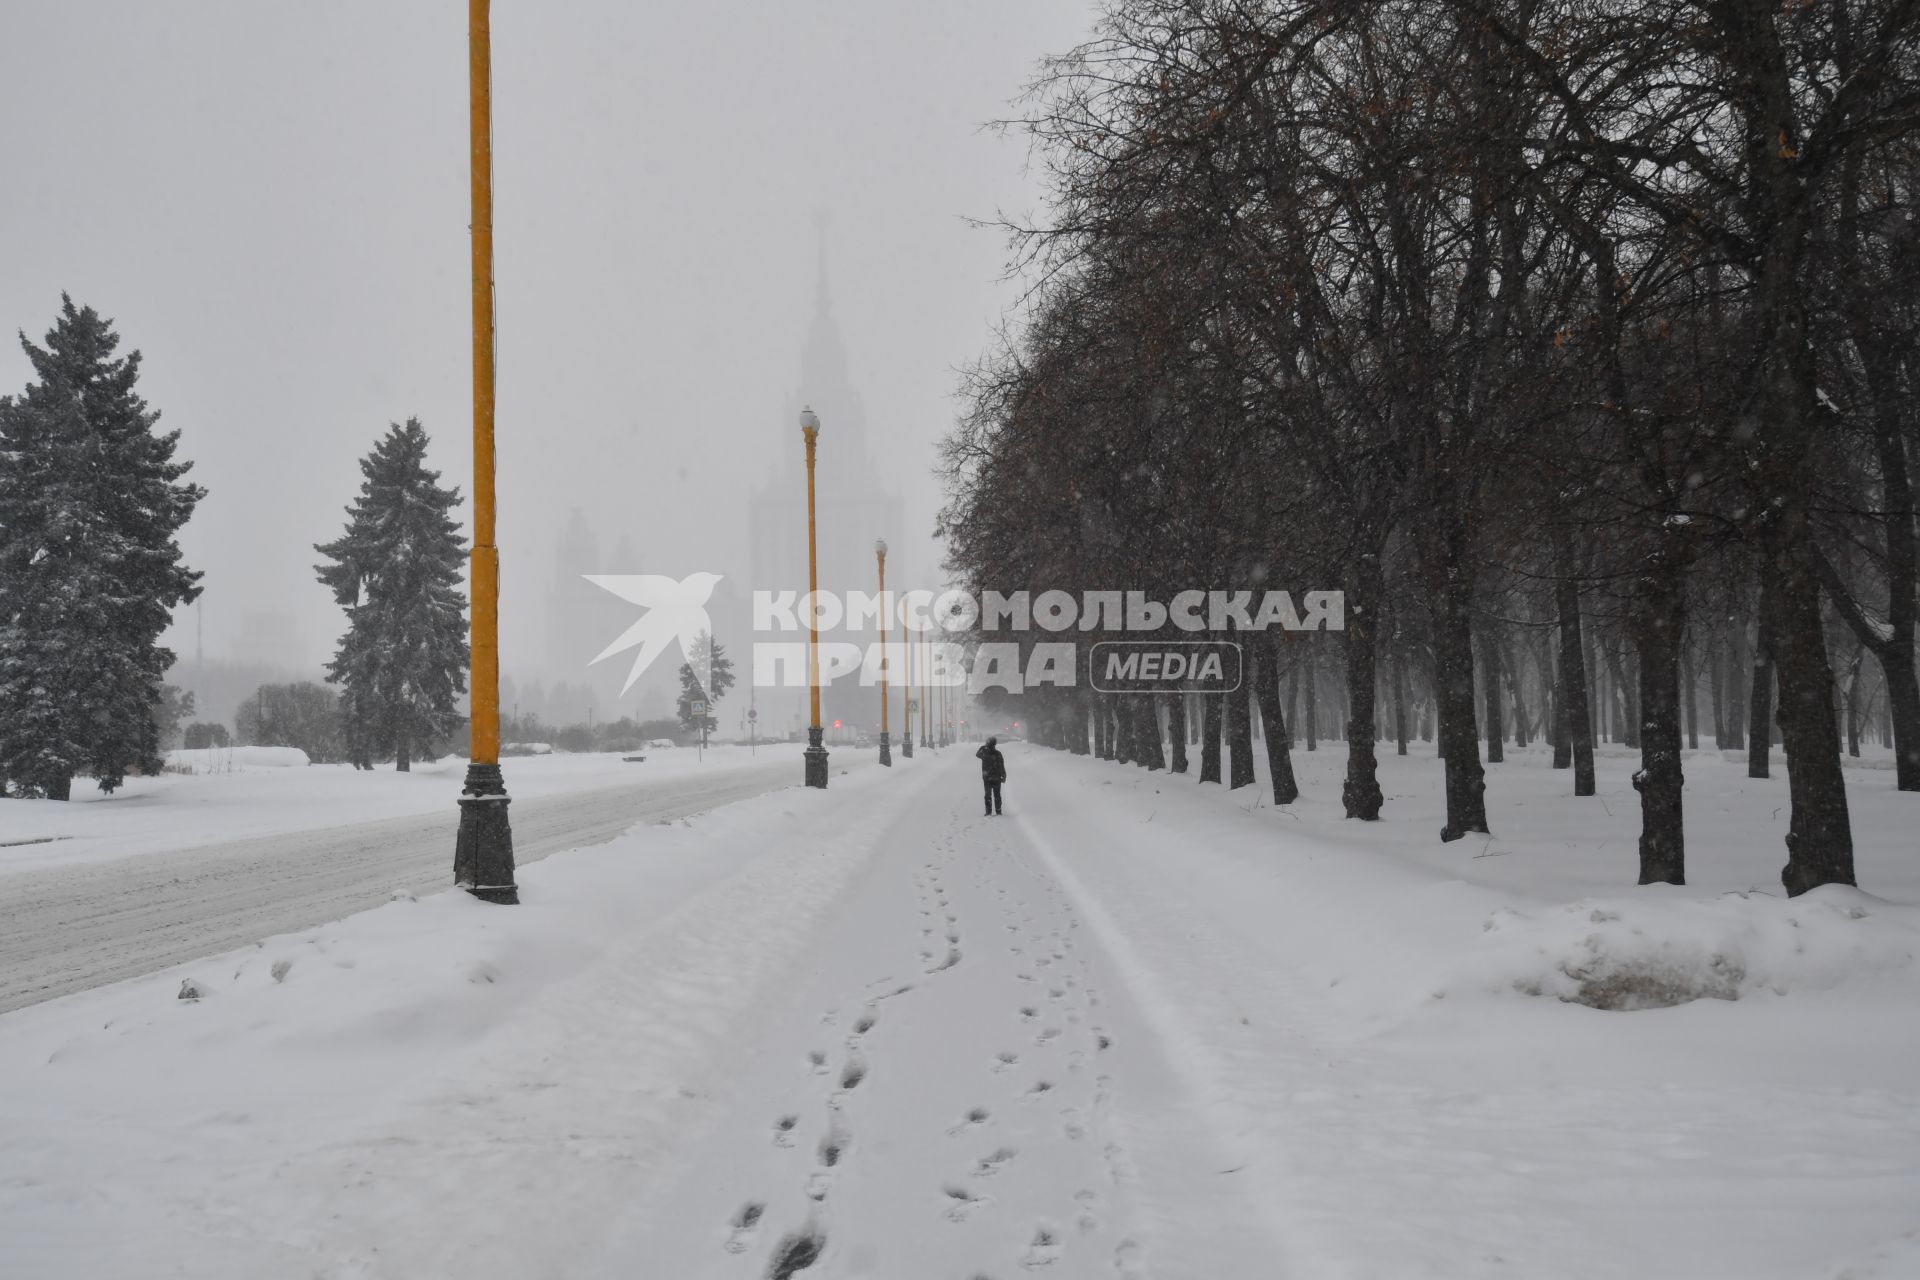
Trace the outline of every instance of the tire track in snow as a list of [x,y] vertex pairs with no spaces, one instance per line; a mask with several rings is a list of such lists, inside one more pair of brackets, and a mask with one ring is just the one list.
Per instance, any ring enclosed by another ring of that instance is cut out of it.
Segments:
[[[446,811],[8,875],[0,916],[0,1012],[246,946],[262,938],[322,924],[386,902],[397,891],[420,894],[449,888],[456,815],[450,791]],[[673,821],[794,784],[792,766],[785,761],[708,779],[681,776],[514,802],[511,810],[516,859],[523,865],[565,849],[603,843],[644,822]]]

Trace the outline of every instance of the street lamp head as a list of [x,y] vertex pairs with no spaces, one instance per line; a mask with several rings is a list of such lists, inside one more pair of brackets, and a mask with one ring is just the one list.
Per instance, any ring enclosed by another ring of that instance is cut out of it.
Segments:
[[818,433],[820,427],[819,418],[810,407],[803,407],[800,417],[800,424],[804,432],[810,435]]
[[884,558],[889,548],[883,538],[875,541],[875,551],[878,556]]

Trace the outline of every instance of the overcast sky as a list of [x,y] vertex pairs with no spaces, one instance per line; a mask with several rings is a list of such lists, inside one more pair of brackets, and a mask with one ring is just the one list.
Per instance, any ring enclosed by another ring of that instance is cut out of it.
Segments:
[[[938,500],[931,447],[954,415],[955,368],[983,349],[1015,291],[999,281],[1006,245],[963,219],[1034,206],[1022,143],[987,133],[1042,57],[1083,39],[1093,18],[1084,0],[829,0],[716,4],[495,0],[494,21],[503,662],[509,673],[541,648],[540,596],[569,507],[579,505],[607,545],[625,534],[646,562],[606,570],[687,573],[736,563],[745,552],[745,493],[772,470],[814,299],[816,209],[831,212],[832,294],[883,472],[895,478],[915,528],[929,528]],[[390,421],[417,414],[434,434],[436,465],[470,489],[465,5],[455,0],[172,0],[168,3],[0,0],[0,325],[0,390],[18,390],[29,370],[10,332],[45,333],[64,290],[109,316],[146,361],[142,388],[211,492],[182,538],[191,564],[205,570],[207,653],[225,654],[246,611],[287,614],[299,629],[289,664],[318,664],[330,651],[342,619],[313,577],[311,543],[335,537],[359,479],[355,462]],[[931,574],[932,545],[899,549],[902,573]],[[169,641],[191,655],[192,625],[184,619]]]

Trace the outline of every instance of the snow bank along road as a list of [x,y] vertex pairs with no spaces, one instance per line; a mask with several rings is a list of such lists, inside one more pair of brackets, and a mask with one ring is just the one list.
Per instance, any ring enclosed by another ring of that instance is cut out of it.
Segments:
[[[451,874],[458,783],[450,778],[444,809],[427,814],[256,838],[6,876],[0,899],[0,1012],[155,970],[365,910],[400,892],[419,894],[444,889]],[[801,764],[785,759],[730,767],[710,778],[693,771],[579,792],[514,801],[511,813],[518,862],[529,863],[556,851],[610,840],[636,823],[673,820],[796,783]],[[854,752],[835,756],[836,769],[855,765]]]

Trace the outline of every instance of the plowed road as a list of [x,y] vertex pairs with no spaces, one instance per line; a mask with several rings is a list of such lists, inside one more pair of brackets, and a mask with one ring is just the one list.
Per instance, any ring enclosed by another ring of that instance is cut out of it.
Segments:
[[[449,887],[456,819],[451,796],[446,811],[11,875],[0,881],[0,1012],[240,947],[259,939],[320,924],[386,902],[396,890],[420,894]],[[512,802],[511,816],[517,860],[523,864],[559,850],[606,842],[638,823],[673,820],[796,783],[798,760],[784,759],[705,778],[691,775]]]

